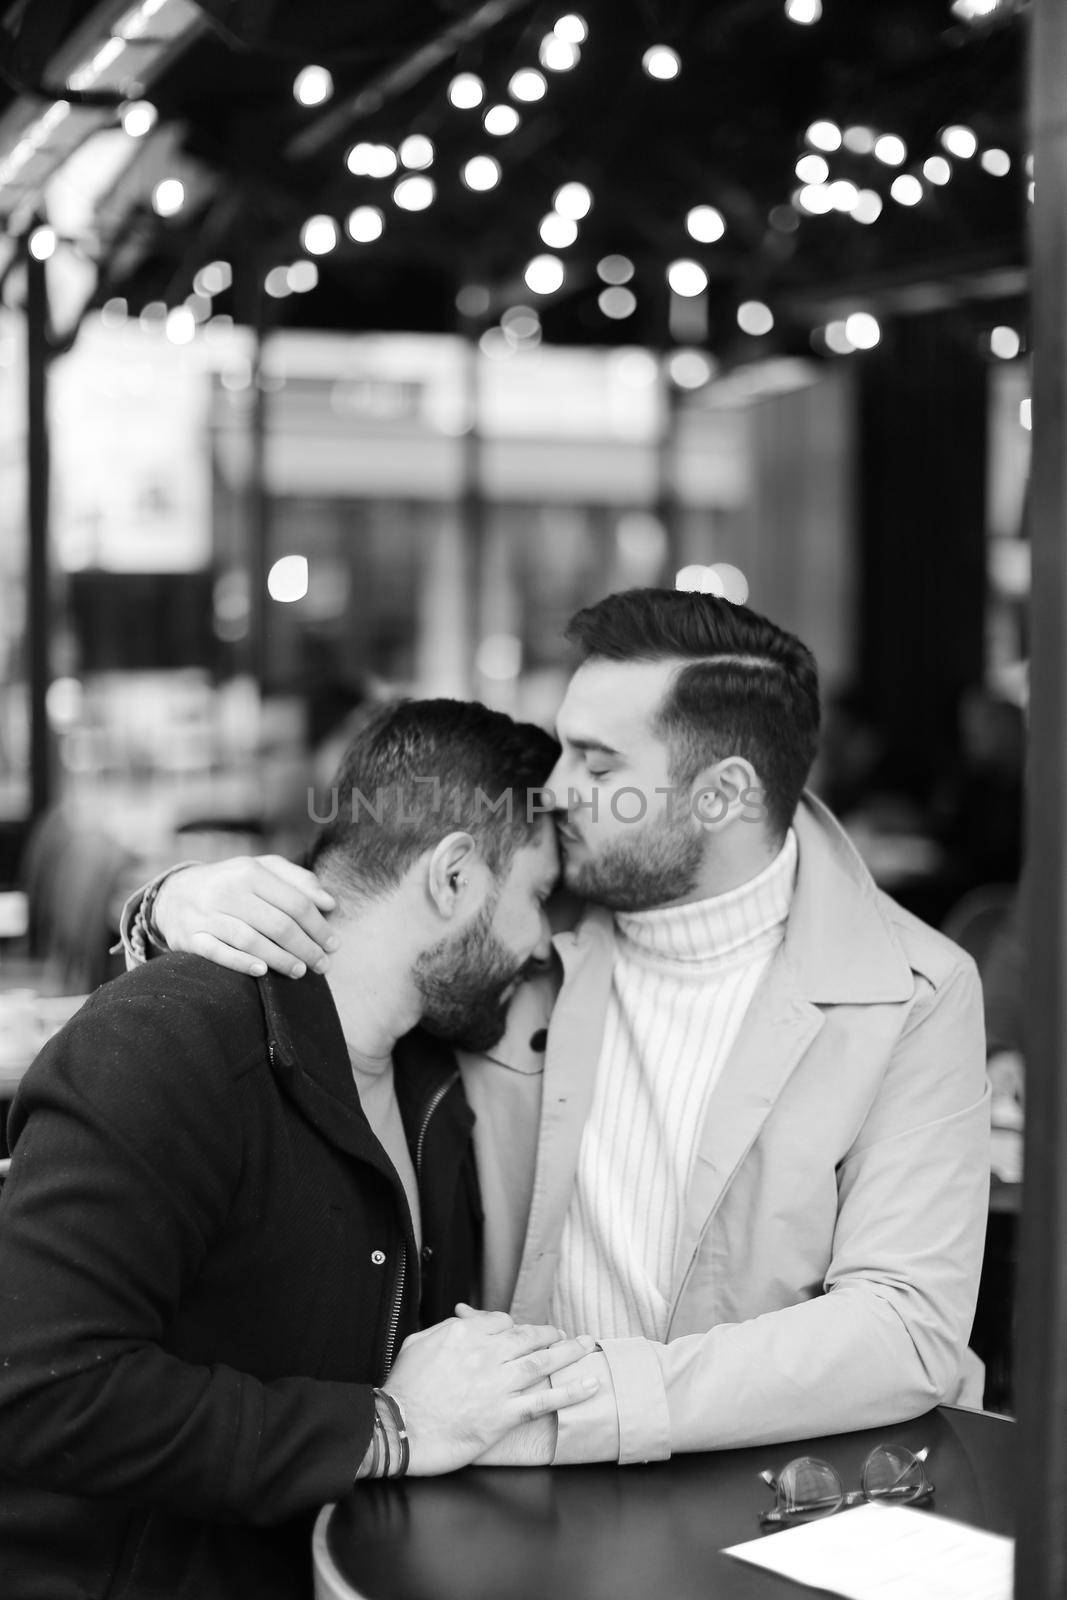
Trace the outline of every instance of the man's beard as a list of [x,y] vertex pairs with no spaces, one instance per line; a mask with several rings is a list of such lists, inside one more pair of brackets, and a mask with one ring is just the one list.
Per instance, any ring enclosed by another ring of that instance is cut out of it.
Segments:
[[661,826],[636,828],[604,845],[598,852],[583,859],[572,859],[563,845],[563,870],[566,887],[580,896],[618,912],[641,912],[692,897],[697,890],[704,851],[703,835],[679,822]]
[[419,956],[412,972],[423,1003],[421,1026],[437,1037],[470,1050],[486,1050],[499,1041],[506,1029],[509,996],[504,994],[523,969],[491,929],[495,905],[493,900],[459,936],[443,940]]

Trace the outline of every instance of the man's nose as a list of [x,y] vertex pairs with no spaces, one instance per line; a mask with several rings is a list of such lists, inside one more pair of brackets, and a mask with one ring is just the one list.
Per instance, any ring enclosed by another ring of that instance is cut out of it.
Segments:
[[550,962],[552,955],[552,946],[551,942],[552,932],[550,924],[546,915],[542,914],[540,933],[531,960],[539,966],[545,966]]

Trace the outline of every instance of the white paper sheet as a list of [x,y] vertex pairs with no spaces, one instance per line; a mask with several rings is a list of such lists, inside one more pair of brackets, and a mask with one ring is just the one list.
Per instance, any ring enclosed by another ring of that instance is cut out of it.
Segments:
[[925,1511],[870,1504],[729,1548],[725,1553],[807,1585],[855,1600],[1012,1600],[1014,1541]]

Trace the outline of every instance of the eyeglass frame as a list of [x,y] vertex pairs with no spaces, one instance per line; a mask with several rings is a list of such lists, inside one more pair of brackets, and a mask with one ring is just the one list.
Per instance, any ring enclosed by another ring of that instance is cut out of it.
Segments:
[[[935,1486],[926,1473],[926,1464],[931,1449],[927,1445],[915,1452],[901,1445],[878,1444],[868,1453],[861,1468],[861,1488],[845,1491],[842,1479],[832,1464],[817,1457],[794,1457],[775,1474],[763,1469],[756,1475],[778,1495],[780,1479],[792,1468],[808,1461],[828,1471],[841,1487],[841,1497],[838,1504],[826,1509],[778,1508],[759,1513],[758,1519],[761,1527],[776,1529],[818,1520],[864,1503],[888,1502],[911,1505],[928,1504],[935,1492]],[[880,1453],[900,1452],[911,1458],[885,1492],[871,1496],[862,1484],[871,1461]],[[916,1463],[923,1477],[921,1485],[914,1494],[894,1499],[891,1490]]]

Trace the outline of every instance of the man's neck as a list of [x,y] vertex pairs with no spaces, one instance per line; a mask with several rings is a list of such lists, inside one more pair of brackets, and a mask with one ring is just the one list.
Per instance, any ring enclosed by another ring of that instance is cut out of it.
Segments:
[[332,956],[326,977],[348,1047],[372,1061],[390,1055],[398,1039],[418,1023],[421,1010],[420,998],[411,973],[415,951],[410,951],[395,907],[392,902],[361,911],[337,925],[340,947]]

